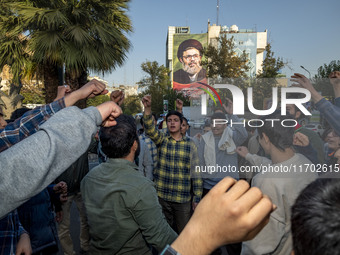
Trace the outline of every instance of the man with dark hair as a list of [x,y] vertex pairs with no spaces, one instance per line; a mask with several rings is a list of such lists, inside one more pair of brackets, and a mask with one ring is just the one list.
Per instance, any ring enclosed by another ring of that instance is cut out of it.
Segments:
[[[47,152],[47,148],[39,148],[39,144],[30,152],[39,154],[43,162],[34,161],[30,168],[29,162],[24,162],[25,170],[21,170],[19,176],[24,179],[29,183],[36,181],[40,185],[31,185],[22,189],[23,183],[18,183],[18,177],[13,177],[13,171],[8,171],[8,165],[0,167],[2,175],[2,180],[8,180],[1,183],[0,188],[0,193],[6,195],[0,195],[3,203],[0,207],[0,239],[2,250],[6,255],[10,251],[15,251],[17,240],[19,240],[19,245],[22,246],[20,242],[19,236],[26,236],[23,231],[16,210],[10,212],[28,199],[27,194],[37,195],[41,191],[56,178],[55,174],[50,175],[50,173],[54,173],[53,169],[58,167],[57,161],[52,164],[48,164],[50,159],[58,157],[54,155],[42,155]],[[59,97],[52,103],[38,107],[25,113],[22,117],[7,125],[7,121],[0,126],[0,152],[2,152],[31,135],[42,129],[41,125],[52,116],[64,108],[72,105],[79,100],[101,94],[106,94],[105,84],[93,79],[82,87],[72,93]],[[6,157],[0,161],[5,165],[9,163],[16,170],[20,168],[23,164],[13,158],[10,162],[5,162],[10,158]],[[20,156],[30,154],[27,148],[21,152],[15,151]],[[49,136],[50,140],[41,143],[41,145],[47,145],[56,136]],[[21,246],[17,247],[17,254],[25,253]],[[69,161],[62,157],[59,163],[64,164]],[[62,139],[58,138],[58,142],[54,141],[52,147],[57,145]],[[77,152],[71,151],[75,155],[82,150],[77,149]],[[5,212],[9,213],[6,217],[2,218]],[[13,187],[16,189],[11,192],[9,189]],[[63,150],[58,153],[62,154],[67,150]],[[27,237],[22,239],[27,242]],[[63,90],[68,86],[64,85]],[[63,143],[68,144],[64,140]]]
[[203,47],[200,42],[194,39],[189,39],[184,41],[179,45],[177,53],[178,60],[182,63],[182,69],[177,70],[173,75],[173,81],[177,83],[184,84],[188,84],[200,81],[206,78],[206,70],[202,68],[201,63]]
[[[295,72],[290,81],[295,82],[291,85],[304,88],[310,91],[312,100],[314,102],[316,109],[320,111],[320,112],[324,117],[330,125],[336,132],[340,131],[340,121],[339,123],[340,115],[340,109],[338,105],[339,101],[340,100],[336,100],[337,104],[334,105],[319,94],[313,86],[309,79],[303,75]],[[335,93],[338,98],[339,92],[339,87],[340,81],[339,77],[340,75],[337,71],[336,73],[332,72],[330,76],[330,81],[334,87]]]
[[158,131],[153,124],[151,116],[151,96],[147,95],[142,100],[145,109],[144,113],[145,127],[145,132],[154,142],[158,149],[158,162],[157,166],[154,170],[154,179],[159,200],[168,223],[180,233],[190,218],[191,212],[191,200],[193,209],[194,209],[200,200],[202,193],[202,181],[200,176],[194,176],[194,167],[198,164],[197,149],[193,141],[189,138],[181,134],[180,129],[183,119],[182,114],[177,111],[171,111],[167,114],[166,119],[167,127],[169,134]]
[[291,218],[293,245],[293,254],[298,255],[317,255],[321,254],[326,255],[330,255],[339,254],[340,248],[340,221],[338,220],[340,203],[340,180],[337,178],[330,178],[328,179],[320,178],[310,184],[301,192],[292,208],[292,214]]
[[[315,132],[302,126],[302,125],[298,124],[295,128],[295,132],[299,132],[307,136],[313,148],[316,150],[317,154],[317,161],[314,162],[316,163],[323,163],[324,161],[324,149],[323,142],[320,136]],[[286,107],[287,114],[290,114],[294,119],[298,121],[302,119],[304,115],[298,107],[294,104],[287,104]],[[287,95],[287,98],[298,98],[298,97],[297,93],[292,93]]]
[[[21,107],[23,108],[19,108],[13,111],[11,115],[10,120],[8,120],[8,122],[12,122],[19,118],[24,114],[29,111],[32,110],[26,107]],[[56,101],[55,99],[54,101]]]
[[[93,136],[97,131],[97,126],[101,125],[107,127],[117,124],[115,119],[121,114],[121,110],[115,103],[110,101],[96,107],[92,107],[82,110],[76,107],[70,107],[59,112],[46,121],[37,132],[13,147],[0,153],[0,167],[2,174],[0,189],[0,195],[2,203],[0,207],[0,218],[39,192],[52,181],[83,153],[85,152]],[[251,239],[259,232],[268,221],[269,214],[275,209],[269,198],[258,189],[254,188],[249,189],[249,185],[243,181],[238,182],[230,178],[225,178],[208,194],[198,206],[194,215],[182,233],[171,245],[166,247],[163,254],[175,254],[174,249],[183,255],[187,254],[206,255],[221,245]]]
[[[247,139],[247,132],[242,124],[237,125],[233,125],[233,129],[224,122],[226,119],[226,115],[221,112],[215,112],[211,117],[211,130],[202,136],[198,151],[203,180],[203,197],[222,179],[227,176],[231,177],[235,179],[239,179],[238,156],[236,152],[236,147],[241,145]],[[234,123],[242,121],[235,115],[233,115],[233,102],[227,98],[228,104],[225,108],[229,118]],[[241,248],[241,243],[225,246],[229,255],[240,254]],[[221,250],[217,250],[212,254],[221,254]],[[228,169],[222,171],[218,169]]]
[[190,126],[188,122],[188,119],[184,117],[183,116],[183,121],[181,125],[181,133],[183,136],[187,136],[187,132],[190,128]]
[[[237,150],[240,156],[244,157],[258,169],[252,168],[260,172],[252,179],[252,186],[257,187],[264,193],[270,197],[277,206],[277,209],[271,216],[268,224],[253,240],[243,243],[241,254],[273,254],[284,255],[289,254],[292,249],[290,226],[290,209],[294,202],[300,191],[317,178],[317,173],[311,171],[311,162],[304,156],[295,152],[293,148],[293,143],[308,146],[308,138],[304,135],[300,133],[294,134],[294,122],[286,120],[287,116],[281,116],[277,112],[262,119],[263,125],[258,128],[259,142],[266,154],[270,156],[271,160],[254,154],[248,153],[247,147],[238,147]],[[283,120],[286,126],[281,125]],[[273,121],[267,121],[264,119],[275,120]]]
[[[217,169],[218,166],[222,167],[225,166],[229,169],[234,169],[231,171],[226,171],[220,172],[216,171],[207,171],[203,180],[203,193],[205,194],[222,179],[227,176],[237,179],[239,179],[238,166],[236,147],[241,145],[247,139],[247,132],[242,124],[234,124],[233,129],[225,123],[220,123],[226,120],[226,115],[221,112],[216,112],[211,117],[211,130],[202,136],[202,139],[198,150],[201,167],[206,166],[206,169]],[[229,119],[235,123],[240,122],[240,118],[233,114],[233,105],[232,101],[228,99],[228,104],[227,111]],[[220,120],[215,122],[215,120]]]
[[107,161],[94,168],[83,180],[81,184],[81,188],[88,216],[91,237],[90,254],[152,254],[148,245],[151,245],[160,251],[168,244],[175,240],[176,234],[167,223],[161,210],[152,182],[140,174],[137,167],[134,162],[139,153],[139,141],[134,120],[131,116],[122,115],[117,118],[117,125],[112,127],[101,129],[100,136],[103,151],[108,157]]

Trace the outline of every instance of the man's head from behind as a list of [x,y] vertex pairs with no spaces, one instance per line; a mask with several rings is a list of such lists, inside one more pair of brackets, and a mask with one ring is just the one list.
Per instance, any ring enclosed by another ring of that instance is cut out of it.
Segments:
[[[289,115],[285,116],[281,116],[279,112],[277,111],[272,114],[262,118],[263,126],[257,128],[259,137],[259,142],[267,154],[270,154],[271,150],[271,144],[275,147],[280,151],[284,152],[284,150],[293,146],[294,129],[295,121],[288,121],[293,118]],[[273,119],[276,121],[267,121]],[[282,121],[284,121],[284,125],[282,125]],[[260,126],[261,122],[259,125]]]
[[194,39],[189,39],[184,41],[179,45],[177,53],[177,56],[183,67],[183,70],[187,72],[191,75],[193,75],[197,73],[201,70],[201,63],[203,47],[201,43],[198,41]]
[[310,184],[301,192],[292,208],[291,224],[291,228],[293,239],[293,250],[295,255],[317,255],[321,254],[326,255],[330,255],[339,254],[340,248],[340,222],[339,218],[340,204],[340,179],[336,178],[328,179],[324,178],[320,178]]
[[117,125],[110,127],[102,127],[100,131],[100,139],[102,147],[102,151],[105,153],[108,158],[124,158],[128,156],[131,151],[135,154],[134,157],[138,156],[139,152],[139,138],[138,138],[136,125],[133,117],[125,115],[120,115],[117,119]]
[[[305,116],[299,108],[294,104],[287,104],[286,107],[286,114],[292,115],[295,120],[299,120],[305,117]],[[287,95],[287,99],[297,99],[301,98],[301,94],[299,93],[288,93]]]

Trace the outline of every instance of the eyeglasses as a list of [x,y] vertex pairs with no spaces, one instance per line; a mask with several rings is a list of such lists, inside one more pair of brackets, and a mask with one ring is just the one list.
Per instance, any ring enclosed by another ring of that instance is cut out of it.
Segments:
[[196,59],[199,58],[200,55],[199,54],[196,54],[192,55],[187,55],[182,57],[187,60],[188,59],[192,59],[192,58]]

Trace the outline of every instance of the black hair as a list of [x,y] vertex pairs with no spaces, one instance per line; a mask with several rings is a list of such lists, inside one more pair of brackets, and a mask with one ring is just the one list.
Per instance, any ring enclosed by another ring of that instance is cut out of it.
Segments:
[[188,122],[188,119],[187,118],[183,116],[183,121],[187,121],[185,122],[190,126]]
[[[144,124],[144,117],[143,114],[140,120],[140,123],[142,127]],[[157,118],[155,113],[152,113],[152,115],[157,122]]]
[[248,132],[254,132],[256,129],[256,127],[251,126],[250,127],[248,123],[246,123],[245,128]]
[[[303,94],[299,93],[287,93],[286,98],[289,99],[298,99],[303,97]],[[294,104],[295,113],[300,112],[299,120],[305,117],[305,114]]]
[[211,122],[215,119],[226,119],[226,115],[224,113],[220,112],[218,112],[214,113],[211,117]]
[[19,108],[12,112],[9,122],[13,122],[17,119],[23,116],[26,112],[31,110],[31,109],[24,107],[20,108]]
[[293,240],[293,248],[295,255],[330,255],[339,254],[340,248],[340,222],[339,218],[340,204],[340,179],[336,178],[320,178],[309,184],[302,192],[301,192],[292,208],[291,223],[291,228]]
[[216,111],[219,112],[225,113],[225,109],[221,106],[215,106],[214,108],[213,106],[213,110],[214,114]]
[[137,128],[133,117],[126,115],[121,115],[116,119],[117,125],[110,127],[102,127],[100,131],[100,139],[102,147],[102,151],[105,153],[108,158],[123,158],[127,156],[130,152],[132,146],[135,141],[140,142],[137,133]]
[[173,110],[171,110],[171,112],[170,110],[166,116],[166,122],[168,121],[168,117],[172,115],[175,115],[179,117],[180,118],[180,122],[182,125],[183,121],[183,116],[180,112]]
[[334,154],[338,153],[336,152],[340,150],[340,147],[338,147],[338,149],[337,147],[331,155],[327,163],[328,167],[333,167],[331,168],[336,169],[337,166],[338,168],[338,158],[334,156],[336,155]]
[[203,127],[203,130],[205,127],[209,127],[210,129],[211,126],[211,122],[209,121],[210,122],[206,122]]
[[321,138],[324,142],[326,139],[326,138],[330,132],[332,132],[333,129],[331,128],[327,128],[323,133],[321,137]]
[[[272,114],[261,118],[262,122],[264,123],[263,126],[257,128],[259,136],[262,140],[264,133],[268,137],[271,143],[277,148],[282,151],[286,150],[285,149],[293,146],[293,138],[295,130],[293,126],[295,123],[294,118],[290,115],[282,116],[278,110]],[[286,120],[290,119],[293,121],[285,121],[285,125],[289,125],[291,127],[286,127],[282,125],[282,121]],[[277,121],[265,121],[274,119]],[[258,122],[258,126],[260,126],[259,124]]]

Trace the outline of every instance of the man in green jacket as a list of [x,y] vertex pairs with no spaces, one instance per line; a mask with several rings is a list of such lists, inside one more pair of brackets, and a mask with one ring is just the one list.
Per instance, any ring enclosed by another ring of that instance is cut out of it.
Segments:
[[142,176],[134,162],[135,157],[138,156],[139,142],[134,121],[131,117],[123,115],[117,118],[117,125],[109,128],[102,128],[100,138],[102,145],[102,150],[106,155],[108,160],[95,168],[84,178],[81,184],[81,189],[88,217],[88,221],[90,229],[90,234],[92,238],[90,245],[90,254],[151,254],[150,244],[160,252],[167,244],[171,244],[176,239],[177,235],[168,224],[165,219],[158,201],[157,194],[152,182],[143,176]]

